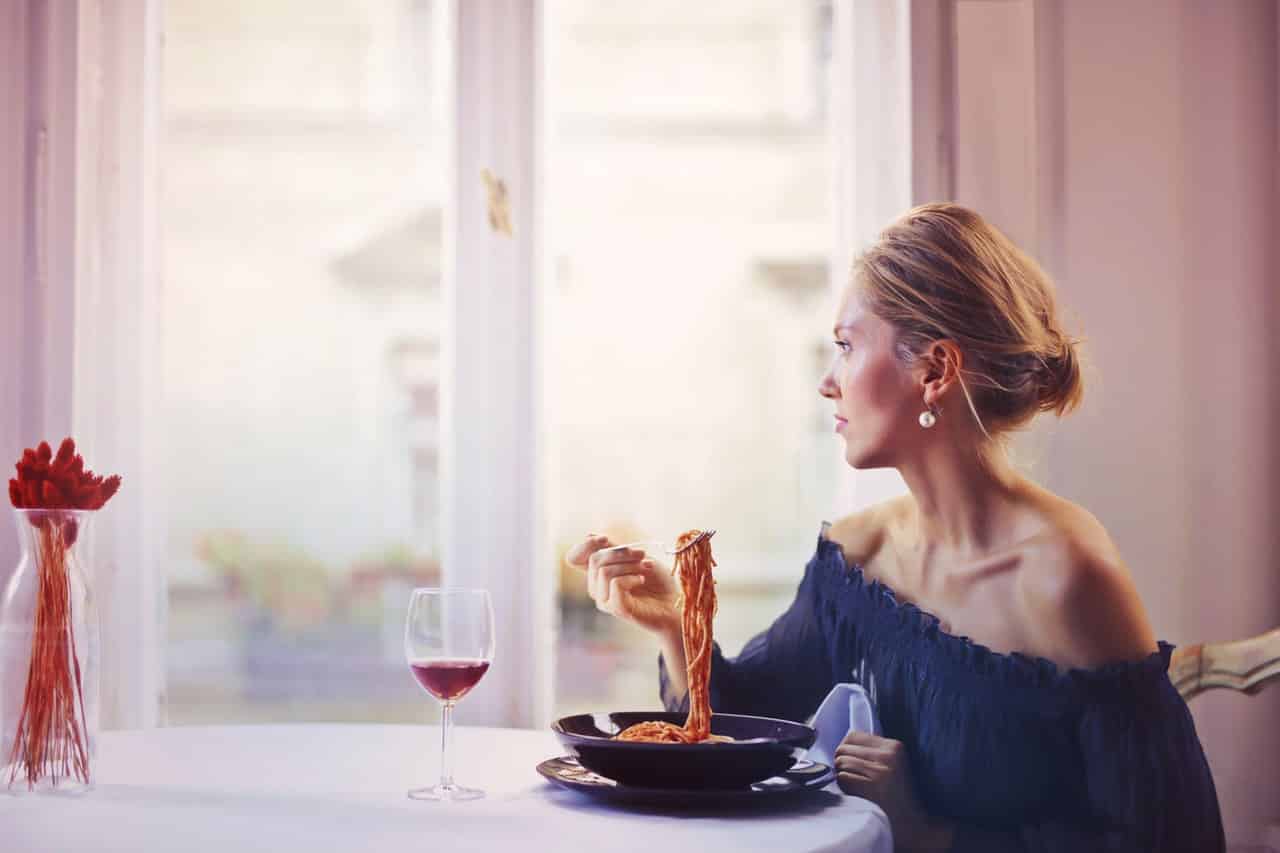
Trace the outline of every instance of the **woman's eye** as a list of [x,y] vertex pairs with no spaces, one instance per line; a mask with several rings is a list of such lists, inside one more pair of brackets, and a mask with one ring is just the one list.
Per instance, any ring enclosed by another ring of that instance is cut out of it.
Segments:
[[835,347],[841,352],[848,352],[850,349],[850,345],[848,342],[838,339],[837,338],[834,342]]

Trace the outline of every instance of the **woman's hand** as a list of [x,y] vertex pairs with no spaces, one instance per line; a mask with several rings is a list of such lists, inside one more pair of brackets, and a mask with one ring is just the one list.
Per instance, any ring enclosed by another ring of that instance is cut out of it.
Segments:
[[947,851],[952,844],[954,829],[929,815],[917,799],[906,750],[903,742],[860,732],[850,732],[836,750],[835,762],[838,785],[844,793],[869,800],[877,804],[888,816],[897,851]]
[[678,597],[677,588],[668,568],[639,548],[608,549],[613,547],[609,539],[603,536],[593,536],[570,549],[566,556],[567,563],[586,570],[588,591],[599,610],[630,622],[666,638],[680,635],[680,617],[676,604]]

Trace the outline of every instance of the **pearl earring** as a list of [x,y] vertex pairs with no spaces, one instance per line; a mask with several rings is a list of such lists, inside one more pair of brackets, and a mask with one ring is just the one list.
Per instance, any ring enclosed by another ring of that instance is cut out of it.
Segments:
[[927,409],[919,415],[918,422],[922,428],[927,429],[934,427],[937,421],[937,417],[933,411]]

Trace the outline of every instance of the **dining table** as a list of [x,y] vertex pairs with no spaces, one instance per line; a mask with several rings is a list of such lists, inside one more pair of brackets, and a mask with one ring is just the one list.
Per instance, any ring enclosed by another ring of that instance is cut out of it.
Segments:
[[627,804],[599,800],[552,784],[535,771],[540,761],[565,754],[551,731],[456,726],[450,751],[455,781],[487,792],[483,799],[465,802],[426,802],[408,799],[406,790],[438,781],[440,730],[433,725],[288,724],[196,726],[109,731],[100,734],[91,791],[76,795],[0,794],[0,850],[45,853],[96,851],[191,851],[195,853],[362,851],[459,853],[463,851],[572,851],[576,853],[706,851],[784,851],[800,853],[892,853],[892,838],[885,813],[871,802],[842,794],[835,786],[775,802]]

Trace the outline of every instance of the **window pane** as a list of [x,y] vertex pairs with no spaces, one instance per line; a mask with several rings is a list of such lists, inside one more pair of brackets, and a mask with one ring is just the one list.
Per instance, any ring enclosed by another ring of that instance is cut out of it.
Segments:
[[[827,257],[832,227],[825,104],[829,4],[797,2],[600,4],[582,0],[549,1],[549,155],[550,349],[549,357],[550,469],[557,566],[567,548],[589,531],[609,533],[617,542],[673,538],[687,528],[714,527],[720,609],[714,632],[731,653],[786,606],[813,547],[840,468],[828,408],[815,391],[830,349]],[[656,707],[657,695],[653,639],[594,610],[579,572],[563,568],[561,578],[557,703],[559,711]]]
[[408,587],[437,581],[437,448],[441,201],[448,38],[439,3],[422,0],[345,0],[318,4],[301,0],[165,0],[163,175],[163,349],[169,611],[165,716],[169,723],[310,719],[420,720],[429,706],[404,668],[402,636]]

